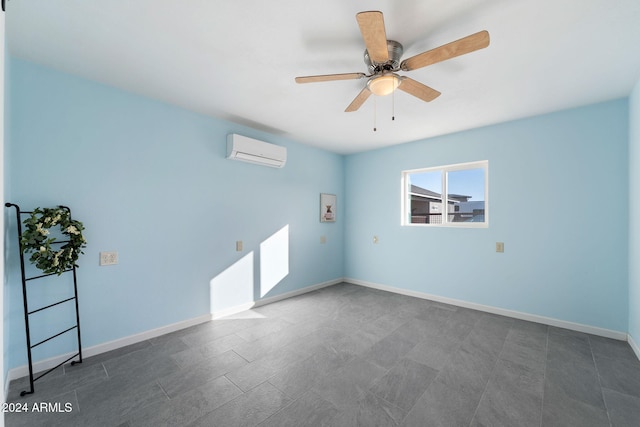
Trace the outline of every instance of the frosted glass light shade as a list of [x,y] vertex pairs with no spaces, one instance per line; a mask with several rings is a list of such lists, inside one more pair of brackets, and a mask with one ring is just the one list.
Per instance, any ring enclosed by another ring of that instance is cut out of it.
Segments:
[[367,85],[370,91],[374,94],[380,96],[385,96],[390,94],[399,86],[400,80],[397,75],[389,73],[391,74],[385,74],[374,78],[368,81]]

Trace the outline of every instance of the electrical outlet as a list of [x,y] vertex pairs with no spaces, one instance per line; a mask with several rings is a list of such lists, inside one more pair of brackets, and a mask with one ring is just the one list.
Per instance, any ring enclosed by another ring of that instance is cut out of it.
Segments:
[[243,243],[240,239],[239,241],[236,241],[236,251],[241,252],[243,249]]
[[505,252],[504,251],[504,242],[496,242],[496,252],[501,253]]
[[113,265],[118,264],[118,252],[100,252],[100,259],[99,264],[100,266]]
[[326,236],[321,236],[320,239],[320,243],[322,244],[326,244],[327,239]]

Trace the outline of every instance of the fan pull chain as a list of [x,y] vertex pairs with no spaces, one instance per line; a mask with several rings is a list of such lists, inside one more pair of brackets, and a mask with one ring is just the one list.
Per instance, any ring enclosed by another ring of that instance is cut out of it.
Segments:
[[392,121],[395,121],[395,89],[392,93]]
[[377,100],[376,102],[377,96],[374,96],[374,124],[373,131],[376,132],[377,130],[376,124],[377,114]]

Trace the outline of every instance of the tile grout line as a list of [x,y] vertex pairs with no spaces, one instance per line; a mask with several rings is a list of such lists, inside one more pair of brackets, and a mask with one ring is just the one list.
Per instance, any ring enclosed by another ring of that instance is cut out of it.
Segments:
[[542,391],[542,395],[540,413],[540,427],[543,427],[544,409],[545,388],[546,380],[547,367],[548,363],[549,345],[549,327],[547,326],[546,330],[545,353],[545,358],[543,378]]
[[[246,361],[248,365],[249,364],[253,362],[247,359],[237,352],[233,348],[229,350],[226,351],[230,351],[232,352],[242,359]],[[226,353],[226,352],[221,353],[223,354]],[[228,372],[224,374],[225,376]],[[256,360],[258,360],[257,358]]]
[[[302,396],[312,390],[310,389],[298,396],[297,398],[292,398],[290,402],[286,405],[282,407],[272,414],[270,415],[266,418],[258,423],[256,427],[261,427],[259,426],[264,425],[265,422],[273,417],[275,418],[277,414],[281,413],[282,412],[286,409],[290,407],[299,400],[300,400]],[[271,383],[268,383],[272,386],[277,390],[281,392],[285,396],[289,397],[287,394],[276,386]],[[263,383],[260,384],[264,384],[264,382]]]
[[[243,389],[230,378],[226,375],[230,373],[231,372],[228,372],[221,376],[223,377],[239,390],[241,391],[241,394],[247,393]],[[259,385],[262,384],[261,382]],[[247,391],[249,391],[248,389]]]
[[104,363],[105,362],[101,362],[101,366],[102,366],[105,373],[107,379],[110,379],[110,376],[108,372]]
[[471,426],[484,397],[488,386],[490,382],[493,377],[496,370],[496,367],[500,360],[500,356],[504,349],[505,342],[509,332],[513,328],[510,326],[508,331],[502,344],[500,352],[497,354],[495,362],[492,370],[489,376],[481,394],[473,414],[469,422],[469,426]]
[[170,397],[164,387],[162,386],[161,382],[157,379],[156,378],[155,382],[160,388],[169,401],[173,400]]
[[607,405],[603,390],[601,378],[598,367],[593,350],[591,342],[591,338],[588,334],[587,337],[589,344],[590,351],[598,379],[598,383],[600,387],[600,392],[606,412],[608,421],[609,421],[609,426],[612,426],[611,417],[610,419],[609,409]]
[[78,397],[77,390],[78,389],[75,389],[73,390],[76,401],[78,408],[78,412],[81,412],[81,410]]
[[[412,408],[410,408],[401,421],[399,425],[402,425],[410,413],[414,408],[417,404],[420,399],[427,393],[429,389],[437,380],[445,369],[451,362],[452,357],[445,364],[440,367],[440,369],[436,369],[437,373],[434,377],[429,385],[420,396],[416,401],[416,402]],[[458,345],[452,353],[457,355],[457,353],[477,322],[477,320],[470,325],[470,331],[466,334],[464,338],[460,339]],[[470,422],[474,419],[472,418]]]

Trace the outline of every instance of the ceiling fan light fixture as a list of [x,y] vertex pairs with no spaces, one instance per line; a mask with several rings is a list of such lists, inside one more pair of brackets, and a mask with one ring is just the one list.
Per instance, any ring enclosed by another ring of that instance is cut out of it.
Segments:
[[400,76],[395,72],[415,70],[488,47],[490,42],[489,34],[486,29],[446,44],[423,52],[401,61],[404,50],[402,44],[396,41],[387,39],[382,11],[362,11],[355,16],[365,45],[364,60],[369,74],[359,73],[346,73],[295,77],[296,83],[305,83],[367,78],[366,85],[347,107],[344,112],[352,112],[358,110],[363,103],[373,94],[380,96],[386,96],[394,93],[398,89],[425,102],[430,102],[440,96],[440,92],[406,76]]
[[391,73],[387,73],[373,78],[368,81],[367,84],[368,89],[374,94],[378,96],[385,96],[393,93],[400,83],[400,78],[395,74]]

